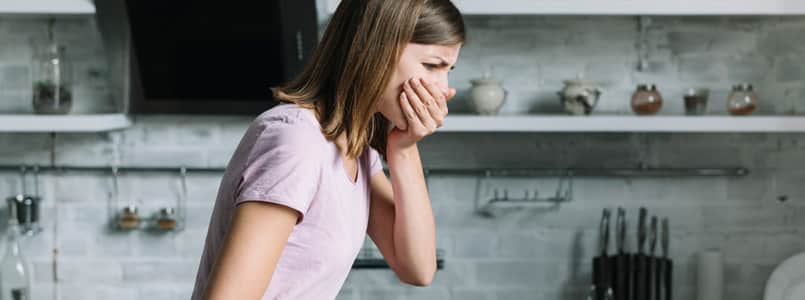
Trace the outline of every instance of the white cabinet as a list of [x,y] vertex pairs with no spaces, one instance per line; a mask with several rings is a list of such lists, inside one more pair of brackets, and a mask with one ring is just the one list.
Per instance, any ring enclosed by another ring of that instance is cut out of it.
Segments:
[[[466,15],[612,15],[805,15],[805,0],[454,0],[453,3]],[[340,0],[327,0],[327,11],[333,14]]]
[[91,0],[0,0],[0,16],[5,15],[90,15],[95,14],[95,6]]

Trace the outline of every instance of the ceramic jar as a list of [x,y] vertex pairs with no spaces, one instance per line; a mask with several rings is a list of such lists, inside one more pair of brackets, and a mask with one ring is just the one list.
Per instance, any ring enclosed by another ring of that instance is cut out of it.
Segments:
[[574,80],[564,80],[565,87],[558,93],[565,112],[575,115],[589,115],[597,104],[601,94],[601,90],[597,83],[590,81],[579,79]]
[[489,75],[485,75],[484,77],[472,80],[471,81],[472,86],[469,93],[469,102],[474,112],[484,115],[490,115],[497,114],[504,103],[507,95],[507,91],[503,87],[500,81]]
[[633,112],[639,115],[653,115],[660,111],[663,103],[663,98],[657,89],[656,85],[652,85],[640,84],[632,97],[631,104]]
[[748,115],[752,113],[756,110],[758,103],[758,96],[751,84],[745,83],[733,86],[733,88],[727,100],[727,109],[731,115]]

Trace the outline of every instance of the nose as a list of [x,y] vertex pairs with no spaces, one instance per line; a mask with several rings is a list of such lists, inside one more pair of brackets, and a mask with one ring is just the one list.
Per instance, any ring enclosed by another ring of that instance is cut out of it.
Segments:
[[440,91],[445,95],[449,92],[448,79],[447,71],[442,74],[440,74],[433,76],[430,79],[431,81],[438,89]]

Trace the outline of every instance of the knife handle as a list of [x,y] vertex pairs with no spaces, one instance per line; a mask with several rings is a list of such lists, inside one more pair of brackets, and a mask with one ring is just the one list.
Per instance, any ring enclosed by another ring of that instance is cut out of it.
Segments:
[[614,257],[614,266],[612,271],[613,277],[614,295],[616,300],[628,300],[629,290],[630,272],[629,263],[630,257],[625,254],[620,254]]
[[647,271],[648,269],[647,256],[641,254],[637,254],[636,257],[635,279],[634,284],[635,289],[634,300],[647,300],[649,295],[648,290],[648,279],[649,275]]
[[668,258],[664,259],[665,263],[664,273],[665,273],[664,277],[665,281],[664,286],[665,284],[665,300],[673,300],[672,294],[673,288],[673,261]]
[[648,272],[647,292],[646,290],[648,300],[656,300],[657,278],[657,260],[652,256],[648,256],[648,267],[647,274]]
[[612,288],[612,279],[610,263],[610,258],[604,256],[600,256],[593,259],[593,284],[596,288],[596,299],[604,299],[605,293],[607,290]]

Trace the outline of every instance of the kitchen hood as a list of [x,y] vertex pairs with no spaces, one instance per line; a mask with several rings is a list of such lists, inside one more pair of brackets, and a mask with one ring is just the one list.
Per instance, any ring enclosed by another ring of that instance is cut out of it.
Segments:
[[317,24],[315,0],[218,1],[206,0],[153,1],[149,0],[103,0],[96,3],[98,24],[108,56],[113,90],[126,100],[128,112],[138,114],[235,114],[256,115],[276,104],[269,89],[289,80],[299,72],[317,42]]

